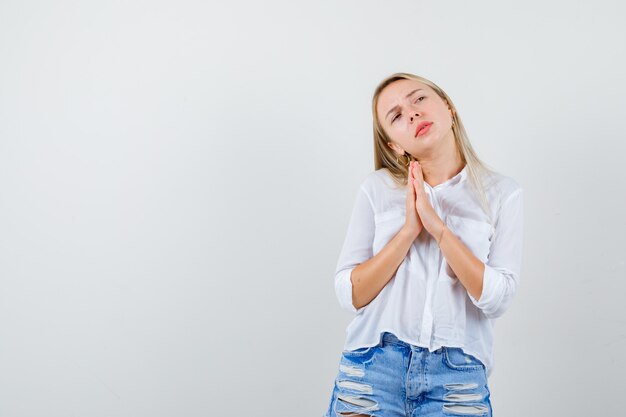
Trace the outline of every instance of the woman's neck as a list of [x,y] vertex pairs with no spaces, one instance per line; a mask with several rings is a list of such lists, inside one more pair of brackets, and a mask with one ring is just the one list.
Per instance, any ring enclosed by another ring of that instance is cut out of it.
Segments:
[[464,168],[465,164],[459,155],[455,155],[455,158],[440,158],[431,160],[425,159],[419,160],[424,177],[424,181],[432,187],[434,187],[448,180],[456,175]]

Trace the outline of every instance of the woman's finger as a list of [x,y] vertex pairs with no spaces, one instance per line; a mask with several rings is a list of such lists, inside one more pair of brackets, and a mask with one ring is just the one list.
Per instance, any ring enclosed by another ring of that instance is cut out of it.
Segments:
[[419,183],[419,179],[415,172],[417,169],[417,161],[412,167],[411,172],[412,170],[412,176],[411,174],[412,179],[412,183],[414,187],[414,191],[415,191],[417,195],[418,191]]
[[407,198],[409,201],[410,207],[413,207],[415,202],[415,194],[414,183],[413,185],[414,178],[412,174],[412,162],[409,167],[408,174],[408,180],[407,178],[408,183],[407,185],[409,189],[407,194]]
[[423,174],[419,162],[416,162],[414,170],[415,170],[414,175],[416,186],[419,190],[423,190],[424,186],[423,179]]
[[419,183],[421,172],[421,165],[418,163],[416,163],[415,166],[415,171],[414,176],[418,181]]

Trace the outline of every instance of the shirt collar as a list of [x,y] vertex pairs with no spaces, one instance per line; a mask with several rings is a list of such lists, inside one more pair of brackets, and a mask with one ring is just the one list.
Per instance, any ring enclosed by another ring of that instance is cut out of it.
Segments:
[[468,165],[466,163],[460,172],[454,176],[447,180],[433,187],[428,184],[428,183],[424,181],[424,185],[428,188],[435,190],[439,190],[445,188],[451,187],[464,181],[467,177]]

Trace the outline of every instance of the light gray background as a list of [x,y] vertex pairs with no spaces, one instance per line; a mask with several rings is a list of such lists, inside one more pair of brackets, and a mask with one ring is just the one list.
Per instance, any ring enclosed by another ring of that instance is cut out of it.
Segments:
[[511,309],[496,322],[495,371],[489,381],[496,416],[615,415],[622,413],[622,385],[626,362],[624,168],[625,31],[623,2],[520,1],[252,1],[238,2],[174,1],[0,1],[0,417],[77,416],[155,417],[160,416],[321,415],[327,408],[350,315],[340,309],[334,293],[333,273],[359,183],[373,168],[370,102],[375,84],[392,72],[407,71],[432,79],[450,94],[481,158],[525,187],[526,227],[522,282]]

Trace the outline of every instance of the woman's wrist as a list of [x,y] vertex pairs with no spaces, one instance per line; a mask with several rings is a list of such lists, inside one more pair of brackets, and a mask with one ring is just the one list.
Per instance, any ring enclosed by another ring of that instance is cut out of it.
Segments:
[[418,236],[420,234],[421,230],[416,230],[414,227],[410,226],[406,223],[405,223],[399,232],[411,239],[411,241],[415,240]]
[[439,234],[439,238],[437,241],[438,246],[440,246],[442,240],[446,231],[447,227],[445,223],[443,221],[441,225],[441,230]]

